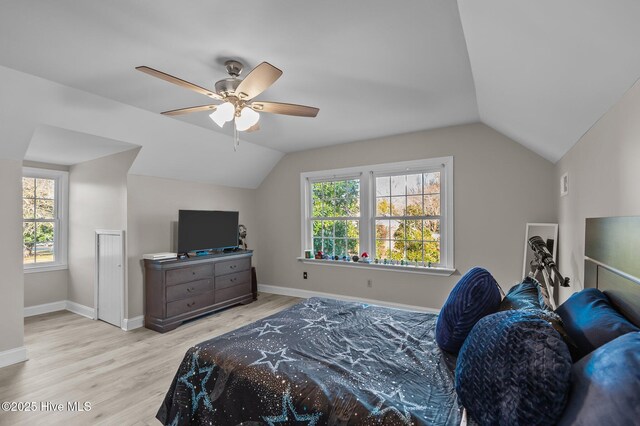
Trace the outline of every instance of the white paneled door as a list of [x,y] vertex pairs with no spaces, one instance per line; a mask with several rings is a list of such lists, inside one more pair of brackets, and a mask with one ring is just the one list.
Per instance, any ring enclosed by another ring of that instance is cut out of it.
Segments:
[[111,231],[97,231],[97,304],[97,318],[120,328],[123,316],[124,264],[123,236],[121,231],[109,232]]

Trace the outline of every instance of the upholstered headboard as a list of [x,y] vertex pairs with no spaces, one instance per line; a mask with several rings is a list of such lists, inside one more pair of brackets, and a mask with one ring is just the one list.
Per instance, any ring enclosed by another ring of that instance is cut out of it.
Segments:
[[585,247],[585,277],[584,282],[585,288],[597,288],[606,294],[617,309],[635,325],[640,327],[640,217],[609,217],[605,218],[586,218]]

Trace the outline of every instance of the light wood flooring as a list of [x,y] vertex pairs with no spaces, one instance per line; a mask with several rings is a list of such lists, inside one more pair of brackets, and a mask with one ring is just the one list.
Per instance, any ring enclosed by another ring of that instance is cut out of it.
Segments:
[[[65,311],[25,318],[25,341],[29,358],[27,362],[0,369],[0,401],[36,402],[39,408],[42,402],[62,403],[66,406],[63,412],[6,413],[0,410],[0,425],[160,425],[155,416],[185,352],[193,345],[268,316],[296,303],[301,299],[262,293],[256,302],[243,306],[238,306],[185,324],[173,331],[162,334],[143,328],[126,332],[100,321],[96,321]],[[66,407],[68,401],[91,402],[91,410],[87,412],[67,412]]]

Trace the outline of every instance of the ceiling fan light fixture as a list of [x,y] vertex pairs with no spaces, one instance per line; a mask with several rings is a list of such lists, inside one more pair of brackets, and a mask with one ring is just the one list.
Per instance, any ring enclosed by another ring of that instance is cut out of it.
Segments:
[[250,108],[245,106],[241,111],[240,115],[235,118],[236,127],[238,131],[245,131],[252,127],[258,122],[260,117],[259,113]]
[[235,108],[233,104],[229,102],[225,102],[217,107],[215,111],[208,116],[220,127],[223,127],[226,122],[233,120],[235,112]]

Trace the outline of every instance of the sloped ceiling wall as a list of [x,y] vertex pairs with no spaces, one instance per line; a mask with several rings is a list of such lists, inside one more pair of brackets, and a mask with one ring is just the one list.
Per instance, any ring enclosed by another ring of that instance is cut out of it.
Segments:
[[[194,0],[185,7],[168,0],[147,3],[84,1],[13,0],[4,2],[0,19],[0,67],[0,142],[0,157],[22,159],[36,128],[48,126],[142,147],[131,173],[252,188],[256,188],[284,153],[480,120],[551,161],[557,161],[623,94],[640,75],[640,55],[635,44],[640,40],[640,1],[565,0],[561,2],[518,0],[409,0],[398,3],[381,0],[330,0],[318,2],[244,0],[236,4],[245,12],[241,23],[227,18],[218,1]],[[317,119],[263,115],[261,132],[246,134],[238,152],[233,152],[229,129],[218,129],[204,114],[174,118],[159,116],[159,111],[207,102],[200,96],[133,70],[136,65],[148,64],[207,87],[226,75],[221,62],[229,57],[243,59],[249,69],[265,59],[284,69],[284,76],[265,92],[263,99],[310,104],[322,108]],[[28,155],[36,157],[42,141],[36,140]]]
[[[256,188],[284,154],[277,151],[242,141],[239,152],[235,152],[227,136],[213,132],[156,114],[0,66],[0,158],[23,159],[35,134],[37,144],[41,133],[38,128],[56,128],[98,136],[100,141],[115,140],[142,147],[129,173],[192,181],[207,182],[236,187]],[[88,144],[92,137],[87,137]]]
[[640,76],[640,56],[638,46],[640,39],[640,3],[636,0],[565,0],[561,1],[543,0],[458,0],[459,7],[474,77],[480,120],[548,159],[555,162],[563,156],[595,122],[615,104]]

